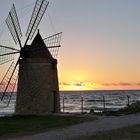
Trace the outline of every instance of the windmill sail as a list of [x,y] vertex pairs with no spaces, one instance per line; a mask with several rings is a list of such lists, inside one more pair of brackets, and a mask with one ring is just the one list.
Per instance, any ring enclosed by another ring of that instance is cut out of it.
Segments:
[[1,45],[0,46],[0,65],[1,65],[8,62],[13,60],[14,59],[14,55],[15,53],[19,53],[19,50],[18,50],[14,48]]
[[21,48],[21,44],[20,39],[22,36],[22,34],[19,22],[16,11],[14,4],[13,5],[13,6],[10,12],[9,13],[9,14],[6,20],[6,23],[8,27],[13,38],[15,42],[16,45],[18,42]]
[[59,48],[62,46],[60,44],[61,40],[62,32],[55,34],[44,39],[44,41],[47,47],[54,58],[56,58],[58,54]]
[[6,73],[3,78],[0,84],[1,100],[2,101],[3,101],[4,106],[8,106],[10,102],[12,96],[16,87],[18,72],[18,68],[15,64],[15,63],[12,62]]
[[40,22],[44,14],[49,3],[48,1],[44,0],[37,0],[35,5],[31,19],[26,33],[27,39],[25,45],[27,42],[29,38],[31,40]]

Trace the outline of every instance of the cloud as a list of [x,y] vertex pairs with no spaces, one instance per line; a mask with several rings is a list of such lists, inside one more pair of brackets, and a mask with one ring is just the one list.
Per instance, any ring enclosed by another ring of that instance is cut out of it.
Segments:
[[100,85],[104,86],[111,86],[111,84],[106,83],[104,83]]
[[70,86],[72,84],[65,82],[63,82],[58,85]]
[[90,85],[94,85],[94,84],[90,82],[86,82],[82,81],[83,82],[73,82],[67,83],[69,82],[62,82],[58,84],[61,86],[74,86],[72,85],[77,86],[83,86]]
[[134,85],[139,86],[140,86],[140,83],[137,83]]
[[[90,82],[86,82],[82,81],[84,82],[72,82],[68,83],[70,82],[63,82],[58,84],[61,86],[74,86],[72,85],[81,87],[84,86],[93,86],[97,84]],[[120,82],[116,83],[103,83],[100,85],[108,87],[111,86],[140,86],[140,83],[135,83],[123,82]]]
[[106,86],[132,86],[134,84],[125,82],[121,82],[119,83],[104,83],[101,85]]
[[85,86],[85,83],[83,82],[78,82],[73,84],[75,85],[73,86]]
[[125,83],[119,83],[119,85],[125,86],[129,86],[133,84],[131,83],[127,83],[123,82]]

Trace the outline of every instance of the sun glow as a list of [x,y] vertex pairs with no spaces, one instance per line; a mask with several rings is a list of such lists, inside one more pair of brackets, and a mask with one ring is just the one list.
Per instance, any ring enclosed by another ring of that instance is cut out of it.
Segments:
[[85,90],[85,86],[79,83],[75,83],[73,84],[72,84],[71,88],[74,90]]
[[60,85],[60,90],[74,90],[76,91],[79,90],[77,91],[82,90],[92,90],[96,89],[96,88],[95,84],[93,84],[89,82],[71,82],[69,83],[60,83],[59,87]]

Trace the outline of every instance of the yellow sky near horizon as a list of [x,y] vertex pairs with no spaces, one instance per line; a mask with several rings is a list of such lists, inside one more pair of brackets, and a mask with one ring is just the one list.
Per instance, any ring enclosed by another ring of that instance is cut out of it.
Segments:
[[140,83],[133,83],[135,84],[129,83],[110,83],[106,84],[108,83],[102,84],[103,83],[98,84],[100,83],[83,82],[70,82],[66,83],[60,83],[59,85],[60,91],[73,91],[88,90],[139,90],[140,88]]

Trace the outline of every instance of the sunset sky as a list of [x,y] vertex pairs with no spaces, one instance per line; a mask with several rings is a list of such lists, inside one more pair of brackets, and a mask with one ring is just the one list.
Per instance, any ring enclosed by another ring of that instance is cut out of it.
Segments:
[[[43,37],[44,38],[50,35],[61,31],[63,32],[62,41],[62,47],[59,52],[58,59],[58,67],[60,87],[61,90],[85,90],[130,89],[140,89],[140,0],[51,0],[48,8],[39,27],[40,28],[40,32]],[[22,30],[24,35],[26,31],[32,12],[34,6],[35,0],[1,0],[0,7],[0,44],[7,45],[14,45],[12,38],[7,28],[3,22],[4,22],[13,3],[15,4],[21,25]],[[1,71],[0,76],[2,77],[4,70],[9,65],[0,66]]]

